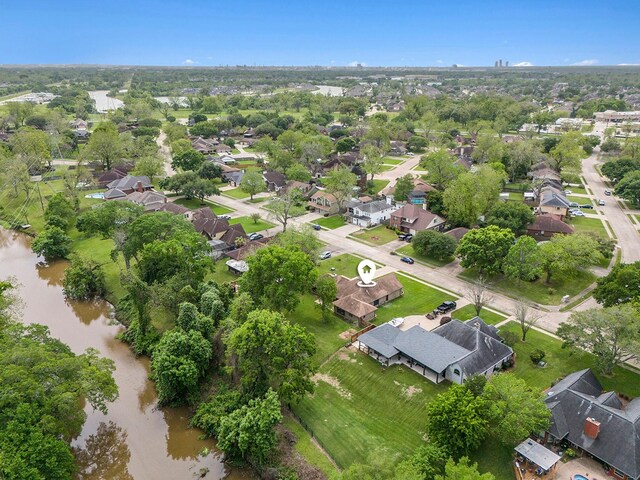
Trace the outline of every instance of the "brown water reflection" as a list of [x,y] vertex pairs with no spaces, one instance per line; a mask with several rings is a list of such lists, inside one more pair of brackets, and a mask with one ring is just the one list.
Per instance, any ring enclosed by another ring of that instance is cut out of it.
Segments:
[[[86,407],[87,419],[81,434],[73,443],[78,465],[78,479],[85,480],[160,480],[189,479],[198,477],[201,469],[209,469],[204,479],[254,479],[250,472],[231,470],[224,465],[213,441],[199,439],[201,432],[188,427],[189,416],[187,409],[158,409],[154,386],[148,379],[149,359],[135,357],[127,346],[114,338],[122,328],[109,319],[109,305],[105,302],[66,302],[62,294],[61,279],[66,263],[43,264],[30,250],[30,241],[28,237],[0,229],[0,279],[12,276],[20,283],[20,294],[24,301],[24,322],[47,324],[53,335],[69,345],[77,353],[91,347],[98,349],[102,354],[114,360],[116,367],[114,376],[119,388],[120,398],[109,406],[108,416]],[[208,448],[212,453],[203,457],[200,452]]]

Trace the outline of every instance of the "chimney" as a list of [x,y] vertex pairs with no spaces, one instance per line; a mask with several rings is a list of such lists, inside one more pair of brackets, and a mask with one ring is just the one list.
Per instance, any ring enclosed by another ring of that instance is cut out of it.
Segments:
[[600,424],[601,423],[590,417],[587,417],[585,421],[584,428],[584,434],[588,437],[595,440],[598,436],[600,428]]
[[137,181],[135,188],[136,191],[142,193],[144,190],[143,186],[141,181]]

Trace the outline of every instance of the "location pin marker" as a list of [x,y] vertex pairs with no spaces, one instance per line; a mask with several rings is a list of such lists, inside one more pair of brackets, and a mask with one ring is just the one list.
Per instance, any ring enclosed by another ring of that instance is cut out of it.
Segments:
[[376,265],[370,259],[365,259],[359,263],[357,269],[361,282],[358,284],[361,286],[370,286],[374,285],[373,280],[375,276],[376,269]]

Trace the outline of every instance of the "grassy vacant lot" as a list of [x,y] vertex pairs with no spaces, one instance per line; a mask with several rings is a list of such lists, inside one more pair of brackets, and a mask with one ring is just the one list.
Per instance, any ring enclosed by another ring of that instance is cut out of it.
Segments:
[[409,454],[421,443],[425,428],[425,404],[447,388],[443,385],[435,385],[409,369],[399,366],[385,368],[371,358],[360,353],[343,351],[321,368],[315,393],[301,401],[294,409],[341,467],[346,467],[355,462],[366,463],[371,452],[380,446],[394,453]]
[[[542,389],[550,387],[552,383],[572,372],[586,368],[595,368],[596,362],[596,357],[590,353],[573,349],[563,349],[561,341],[541,332],[534,330],[530,330],[527,335],[526,342],[518,342],[514,347],[518,359],[514,372],[518,376],[524,379],[529,385]],[[606,390],[612,390],[633,397],[640,396],[640,374],[622,367],[614,369],[614,375],[610,377],[597,376]],[[530,352],[535,349],[542,349],[546,354],[544,361],[548,364],[542,368],[533,365],[529,358]],[[501,332],[510,331],[521,334],[520,325],[511,322],[501,328]]]
[[609,237],[602,222],[599,218],[576,217],[572,217],[567,223],[573,226],[578,233],[595,233],[605,238]]
[[383,245],[397,239],[397,236],[393,230],[388,229],[383,225],[379,225],[371,229],[363,230],[353,234],[352,236],[359,240],[363,240],[364,242],[376,245]]
[[238,187],[236,188],[222,191],[221,194],[237,199],[243,199],[248,198],[251,196],[249,194],[243,191]]
[[[470,304],[456,310],[450,315],[454,318],[463,321],[476,317],[475,309],[473,305]],[[480,315],[481,318],[485,323],[494,325],[501,322],[506,319],[506,316],[490,311],[483,309]]]
[[310,434],[289,414],[284,416],[283,425],[296,436],[296,442],[294,448],[299,453],[313,466],[321,470],[329,479],[338,473],[336,468],[322,452],[312,440]]
[[383,160],[383,164],[392,165],[398,165],[404,163],[404,160],[400,159],[395,159],[388,157],[384,157]]
[[374,179],[373,182],[374,186],[373,187],[373,194],[377,194],[383,189],[390,183],[389,180]]
[[247,234],[268,229],[274,226],[274,224],[261,219],[256,222],[248,216],[244,216],[229,220],[230,225],[241,224]]
[[[596,277],[592,273],[586,272],[579,272],[575,278],[567,279],[552,277],[550,284],[545,284],[544,277],[534,282],[518,282],[500,275],[491,278],[492,288],[514,298],[519,298],[523,297],[533,302],[545,305],[558,305],[561,301],[562,295],[568,295],[572,296],[576,295],[585,289],[594,282]],[[458,275],[459,277],[469,280],[476,280],[478,276],[477,272],[471,268]]]
[[357,276],[357,266],[363,259],[346,253],[323,260],[319,260],[318,269],[320,275],[332,272],[330,268],[336,268],[333,272],[339,275],[342,275],[348,278],[353,278]]
[[397,273],[397,277],[404,287],[404,295],[379,307],[376,313],[375,324],[381,324],[397,317],[404,317],[410,315],[419,315],[428,313],[445,300],[456,300],[452,296],[403,275]]
[[315,223],[325,228],[330,229],[335,229],[340,227],[346,225],[346,223],[342,215],[334,215],[327,217],[319,218]]
[[174,201],[175,204],[181,205],[187,208],[193,209],[197,209],[207,205],[216,215],[221,215],[230,213],[234,211],[234,210],[219,204],[206,200],[202,202],[198,199],[191,199],[181,198]]
[[436,259],[432,257],[419,254],[416,252],[411,244],[406,245],[395,251],[399,254],[403,256],[408,256],[413,258],[420,263],[424,263],[430,266],[436,267],[440,267],[446,265],[455,259],[453,257],[443,260]]

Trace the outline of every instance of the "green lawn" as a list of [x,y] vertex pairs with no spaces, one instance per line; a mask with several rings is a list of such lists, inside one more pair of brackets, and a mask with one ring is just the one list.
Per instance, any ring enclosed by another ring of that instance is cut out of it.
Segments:
[[346,223],[343,216],[338,214],[339,215],[334,215],[327,217],[320,218],[313,223],[320,225],[325,228],[330,229],[335,229],[340,227],[346,225]]
[[221,215],[230,213],[234,211],[234,210],[219,204],[206,200],[202,202],[198,199],[191,199],[181,198],[174,201],[175,204],[181,205],[187,208],[193,209],[197,209],[207,205],[216,215]]
[[[562,348],[562,342],[544,333],[534,330],[529,330],[526,342],[518,342],[514,347],[518,359],[514,373],[525,380],[529,385],[542,389],[548,388],[553,383],[570,373],[586,368],[596,368],[596,357],[590,353],[579,350]],[[625,368],[617,367],[611,377],[597,375],[605,390],[612,390],[633,397],[640,397],[640,375]],[[533,349],[542,349],[546,354],[544,361],[548,364],[542,368],[535,366],[528,357]],[[511,322],[501,328],[501,332],[510,331],[521,334],[520,326],[516,322]]]
[[409,454],[422,443],[426,425],[425,404],[446,389],[446,385],[435,385],[413,371],[401,366],[383,367],[377,362],[364,354],[344,351],[338,354],[320,370],[320,377],[314,394],[303,399],[294,409],[324,446],[340,467],[344,468],[355,462],[366,463],[372,451],[380,447],[388,449],[392,453]]
[[609,237],[602,222],[599,218],[575,217],[571,217],[567,223],[573,226],[578,233],[588,233],[590,232],[595,233],[605,238],[609,238]]
[[309,464],[319,469],[330,479],[339,473],[336,468],[316,445],[312,440],[308,432],[288,413],[283,420],[284,426],[295,435],[296,439],[294,449],[306,459]]
[[375,227],[370,229],[358,231],[351,236],[357,239],[362,240],[368,243],[376,245],[383,245],[397,239],[396,233],[392,230],[387,228],[383,225],[379,225]]
[[221,191],[221,194],[237,199],[243,199],[248,198],[251,196],[249,194],[243,191],[238,187],[233,189]]
[[331,272],[331,267],[336,269],[332,272],[340,275],[342,275],[348,278],[353,278],[358,275],[357,272],[357,266],[363,259],[346,253],[323,260],[319,260],[318,269],[320,275]]
[[410,243],[400,248],[395,251],[403,256],[408,256],[413,258],[420,263],[424,263],[430,266],[436,267],[440,267],[446,265],[455,259],[453,257],[443,260],[436,259],[432,257],[426,256],[419,254],[414,250],[413,246]]
[[375,179],[374,178],[373,183],[374,184],[372,194],[377,194],[383,189],[390,183],[388,180]]
[[[463,321],[476,317],[475,308],[473,305],[470,304],[463,307],[452,312],[451,317]],[[494,325],[501,322],[506,319],[506,316],[490,311],[484,308],[481,312],[480,317],[485,323]]]
[[522,202],[524,198],[524,194],[520,192],[508,192],[508,200],[514,201],[518,201]]
[[593,205],[593,203],[590,198],[584,197],[579,197],[571,195],[570,195],[566,197],[570,202],[575,202],[581,205],[584,204],[589,204]]
[[274,224],[261,219],[256,222],[248,216],[241,216],[243,217],[234,218],[229,220],[229,224],[233,225],[237,224],[241,224],[247,234],[248,234],[268,229],[274,226]]
[[379,307],[376,313],[375,324],[381,324],[397,317],[404,317],[410,315],[423,315],[431,312],[441,303],[446,300],[456,300],[452,296],[401,274],[397,274],[398,280],[403,284],[404,290],[404,295]]
[[381,171],[384,172],[393,170],[397,166],[389,165],[382,165],[381,167]]
[[215,266],[214,271],[210,273],[206,276],[205,280],[213,280],[220,284],[229,282],[238,281],[239,276],[230,272],[229,272],[228,268],[225,263],[227,259],[222,259],[215,262]]
[[398,165],[404,163],[405,160],[399,159],[395,159],[388,157],[384,157],[383,160],[383,164],[392,165]]
[[[500,275],[489,279],[492,283],[492,288],[514,298],[525,298],[536,303],[547,305],[556,305],[560,304],[562,296],[567,295],[573,296],[578,294],[594,282],[596,277],[591,273],[586,271],[584,272],[579,272],[575,278],[569,279],[565,279],[553,277],[550,284],[545,284],[544,277],[534,282],[518,282]],[[469,280],[476,280],[478,276],[477,272],[471,268],[458,275],[460,277]]]
[[585,188],[584,187],[570,186],[569,186],[565,188],[569,190],[573,193],[576,194],[585,194],[587,193]]

